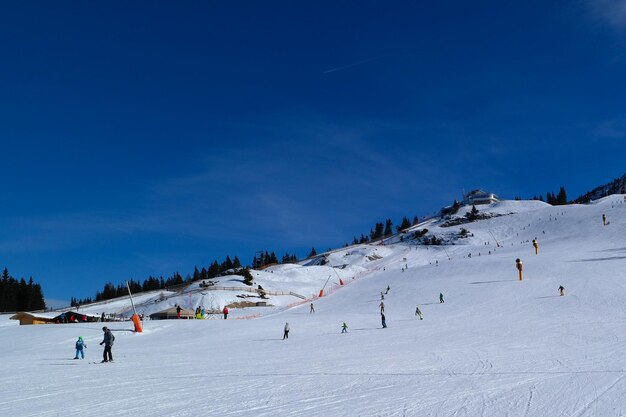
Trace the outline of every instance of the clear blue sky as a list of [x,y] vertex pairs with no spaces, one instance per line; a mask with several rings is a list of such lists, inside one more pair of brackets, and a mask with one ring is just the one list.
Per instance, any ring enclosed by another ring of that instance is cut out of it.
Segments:
[[319,250],[340,246],[382,221],[432,212],[460,197],[461,191],[481,187],[507,197],[530,197],[565,187],[572,198],[626,173],[626,1],[500,1],[386,2],[181,2],[15,2],[4,4],[0,19],[1,59],[0,72],[0,264],[17,277],[35,277],[50,300],[92,296],[106,283],[189,271],[231,254],[248,264],[257,249],[306,255],[313,245]]

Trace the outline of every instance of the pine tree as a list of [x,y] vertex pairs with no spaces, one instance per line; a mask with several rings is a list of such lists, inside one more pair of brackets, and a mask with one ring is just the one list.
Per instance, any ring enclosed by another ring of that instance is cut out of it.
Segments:
[[558,194],[556,197],[556,204],[559,205],[566,205],[567,203],[567,195],[565,190],[564,187],[560,187],[560,189]]
[[407,217],[405,217],[407,216],[403,217],[401,224],[398,228],[398,231],[401,231],[409,228],[410,226],[411,228],[411,223]]
[[308,258],[313,258],[311,257],[317,256],[317,253],[314,247],[312,247],[312,249],[308,256]]
[[384,232],[384,237],[389,236],[393,234],[393,224],[391,219],[387,219],[386,222]]

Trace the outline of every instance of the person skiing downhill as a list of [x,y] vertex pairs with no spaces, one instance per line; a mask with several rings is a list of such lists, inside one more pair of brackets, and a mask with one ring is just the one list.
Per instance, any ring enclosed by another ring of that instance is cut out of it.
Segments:
[[561,297],[562,296],[564,295],[564,288],[561,284],[561,287],[560,285],[558,289]]
[[386,293],[387,295],[390,290],[390,286],[388,285],[386,289],[385,295]]
[[74,359],[79,359],[79,355],[80,355],[82,360],[86,356],[84,355],[84,351],[87,347],[86,343],[84,341],[82,336],[79,336],[78,339],[75,344],[76,354]]
[[104,338],[100,345],[105,345],[103,353],[103,361],[101,362],[106,362],[113,361],[112,353],[111,351],[115,338],[110,329],[109,330],[106,326],[102,328],[104,334]]
[[415,316],[419,316],[420,320],[422,320],[423,319],[422,314],[422,313],[419,308],[419,306],[416,306]]
[[343,321],[341,333],[347,333],[347,329],[348,327],[346,323],[344,322]]
[[286,322],[284,327],[284,331],[283,340],[288,339],[289,335],[290,327],[288,322]]

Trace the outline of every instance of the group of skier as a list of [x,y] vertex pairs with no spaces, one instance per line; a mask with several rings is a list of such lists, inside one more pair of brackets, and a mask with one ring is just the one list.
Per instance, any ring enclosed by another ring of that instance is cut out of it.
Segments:
[[[113,362],[112,352],[112,348],[114,343],[115,337],[109,328],[105,326],[102,329],[104,333],[102,343],[101,341],[100,345],[104,345],[103,358],[102,362]],[[75,344],[76,353],[74,359],[85,359],[85,350],[87,346],[82,336],[79,336]]]

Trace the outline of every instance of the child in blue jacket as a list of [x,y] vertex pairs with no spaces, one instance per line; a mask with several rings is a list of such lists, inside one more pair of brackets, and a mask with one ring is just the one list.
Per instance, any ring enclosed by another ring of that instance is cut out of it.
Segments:
[[76,350],[76,354],[74,359],[79,359],[79,354],[81,357],[81,359],[84,359],[84,351],[87,347],[86,343],[84,341],[82,336],[79,336],[79,337],[75,345]]

